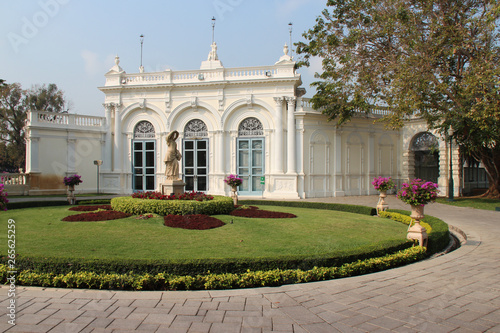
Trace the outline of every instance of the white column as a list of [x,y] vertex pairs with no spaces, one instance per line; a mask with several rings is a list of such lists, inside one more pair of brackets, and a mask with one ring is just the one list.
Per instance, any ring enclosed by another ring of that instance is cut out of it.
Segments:
[[296,130],[294,113],[295,111],[295,97],[285,97],[288,104],[287,123],[287,174],[297,174],[296,159]]
[[30,155],[29,159],[30,161],[29,165],[25,166],[27,167],[27,172],[39,172],[39,137],[30,137],[28,142],[30,147],[29,148]]
[[274,150],[274,173],[283,173],[283,121],[282,117],[283,109],[283,105],[284,97],[274,97],[276,105],[276,123],[275,142],[273,146]]
[[112,150],[112,139],[111,130],[112,132],[111,123],[111,112],[113,108],[112,103],[106,103],[102,105],[105,107],[105,117],[106,121],[105,126],[105,139],[104,150],[102,156],[103,163],[102,170],[111,170]]
[[[367,157],[368,163],[367,172],[368,176],[366,180],[365,179],[367,191],[366,192],[368,196],[372,191],[372,194],[376,193],[376,192],[371,184],[372,179],[376,176],[375,173],[375,133],[369,131],[368,136],[368,147],[367,151],[368,159]],[[377,176],[386,176],[389,170],[380,170],[379,168]]]
[[74,169],[76,168],[77,161],[76,146],[76,139],[72,138],[68,138],[67,141],[67,173],[74,173],[78,170]]
[[121,160],[120,155],[121,157],[121,144],[122,144],[121,140],[122,136],[121,131],[121,120],[120,113],[121,105],[119,104],[115,104],[114,111],[115,111],[114,128],[114,144],[113,148],[114,150],[113,167],[113,171],[119,171],[121,170],[121,166],[120,164]]
[[217,141],[217,156],[216,173],[223,174],[224,174],[225,170],[224,165],[224,155],[225,157],[224,150],[224,132],[225,131],[221,130],[217,132],[217,137],[216,135]]

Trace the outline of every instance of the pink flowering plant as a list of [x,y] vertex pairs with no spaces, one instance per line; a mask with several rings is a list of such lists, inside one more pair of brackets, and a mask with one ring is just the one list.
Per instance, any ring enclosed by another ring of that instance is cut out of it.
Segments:
[[240,177],[239,179],[237,175],[230,174],[229,176],[224,179],[224,182],[228,184],[228,185],[232,187],[234,186],[238,186],[242,184],[242,180]]
[[68,186],[72,186],[79,185],[82,181],[80,176],[76,174],[73,175],[68,177],[64,177],[64,181],[63,179],[64,185]]
[[7,195],[8,195],[4,188],[4,184],[0,184],[0,210],[8,211],[7,210],[7,203],[10,201],[7,199]]
[[437,184],[429,181],[422,180],[417,178],[412,180],[409,184],[407,183],[403,183],[401,188],[398,192],[396,196],[404,202],[411,205],[418,206],[422,206],[435,201],[439,192]]
[[379,176],[381,177],[376,177],[372,182],[372,184],[376,190],[381,191],[387,191],[395,188],[395,184],[391,178],[392,177],[383,177]]

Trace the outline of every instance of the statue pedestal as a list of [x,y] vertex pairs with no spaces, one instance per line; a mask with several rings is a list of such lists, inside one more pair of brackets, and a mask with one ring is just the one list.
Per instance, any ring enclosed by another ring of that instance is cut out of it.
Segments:
[[177,196],[185,193],[185,186],[186,184],[181,180],[168,180],[164,183],[160,184],[161,188],[161,193],[164,195],[169,195],[173,194]]

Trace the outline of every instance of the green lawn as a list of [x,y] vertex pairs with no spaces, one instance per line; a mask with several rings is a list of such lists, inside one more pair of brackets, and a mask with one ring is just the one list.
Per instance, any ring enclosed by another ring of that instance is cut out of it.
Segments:
[[469,207],[477,209],[491,210],[495,210],[496,207],[500,207],[500,199],[474,198],[463,198],[459,197],[454,199],[454,201],[450,201],[446,198],[439,198],[435,201],[442,204],[445,204],[462,207]]
[[[188,230],[164,227],[162,217],[145,220],[138,220],[133,217],[117,220],[98,222],[64,222],[60,220],[67,215],[80,213],[71,211],[66,206],[20,209],[0,213],[2,230],[7,230],[7,219],[14,219],[16,228],[16,252],[24,256],[100,258],[151,259],[220,258],[244,258],[267,257],[286,255],[310,255],[330,253],[349,252],[355,249],[366,247],[394,245],[405,242],[407,226],[391,220],[357,214],[326,210],[284,207],[261,206],[261,209],[290,212],[299,217],[291,219],[254,219],[220,215],[216,217],[224,221],[226,225],[217,229],[205,230]],[[7,232],[1,232],[2,248],[6,249]]]

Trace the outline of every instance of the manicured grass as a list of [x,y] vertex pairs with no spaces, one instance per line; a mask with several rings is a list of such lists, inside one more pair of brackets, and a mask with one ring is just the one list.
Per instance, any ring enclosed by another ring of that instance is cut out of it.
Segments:
[[[163,223],[163,217],[140,220],[133,217],[117,220],[98,222],[66,222],[60,221],[64,216],[81,213],[70,211],[68,206],[56,207],[30,208],[9,211],[0,213],[2,217],[0,228],[7,230],[6,221],[13,218],[16,222],[16,252],[23,256],[126,259],[250,258],[290,255],[346,254],[363,248],[382,248],[404,243],[406,234],[406,226],[395,221],[363,215],[329,210],[266,206],[261,208],[268,210],[287,212],[297,215],[295,219],[271,219],[245,218],[226,215],[216,215],[227,224],[219,228],[207,230],[189,230],[165,227]],[[2,233],[2,243],[6,244],[7,233]]]
[[450,201],[446,198],[438,198],[436,202],[443,204],[445,204],[462,207],[469,207],[477,209],[490,210],[495,210],[496,207],[500,207],[500,199],[475,198],[459,197],[454,199],[454,201]]

